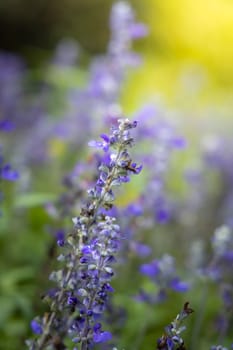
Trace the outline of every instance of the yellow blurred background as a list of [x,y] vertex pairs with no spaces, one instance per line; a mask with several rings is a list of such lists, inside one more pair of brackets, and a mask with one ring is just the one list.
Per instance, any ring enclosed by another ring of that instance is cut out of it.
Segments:
[[[150,33],[147,39],[143,39],[142,48],[145,62],[140,70],[134,72],[126,88],[135,101],[144,102],[151,99],[157,94],[168,104],[179,108],[198,109],[210,105],[220,109],[224,108],[224,113],[229,113],[233,98],[233,1],[229,0],[153,0],[148,0],[141,2],[137,2],[138,15],[142,14],[143,20],[148,24]],[[126,95],[124,102],[129,111],[133,104]]]

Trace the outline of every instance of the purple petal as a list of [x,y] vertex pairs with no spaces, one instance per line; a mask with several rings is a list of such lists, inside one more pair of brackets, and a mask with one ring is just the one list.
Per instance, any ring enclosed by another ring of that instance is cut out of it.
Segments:
[[138,216],[142,215],[143,211],[142,212],[142,207],[138,204],[134,203],[136,204],[133,203],[129,205],[128,206],[126,209],[126,213],[133,216]]
[[167,223],[170,219],[170,212],[169,214],[168,210],[164,209],[160,208],[162,209],[157,210],[156,215],[156,221],[157,219],[158,223],[163,224]]
[[32,320],[31,323],[31,327],[32,331],[36,334],[42,334],[43,332],[42,326],[35,320]]
[[108,135],[104,134],[102,134],[100,135],[103,140],[108,143],[109,143],[109,139]]
[[141,38],[147,36],[148,34],[148,30],[147,26],[143,25],[145,24],[140,23],[136,23],[132,25],[130,29],[130,33],[132,38],[135,39]]
[[132,244],[132,248],[140,257],[144,257],[148,256],[151,252],[151,248],[147,245],[137,242],[133,242]]
[[6,164],[3,168],[2,170],[2,174],[1,175],[3,179],[10,181],[14,181],[18,180],[19,176],[19,173],[16,171],[12,169],[10,164]]
[[148,264],[144,264],[140,266],[140,269],[139,269],[141,273],[150,277],[151,278],[155,277],[159,272],[159,269],[158,262],[159,261],[156,260],[152,261],[152,262]]
[[103,147],[103,143],[99,141],[92,140],[88,142],[88,146],[96,148],[102,148]]
[[1,120],[0,123],[0,130],[6,132],[12,132],[10,131],[14,130],[15,126],[11,121],[7,120]]
[[188,291],[190,287],[188,283],[184,282],[182,282],[179,278],[175,278],[171,281],[170,286],[173,290],[174,290],[178,292],[184,292]]
[[97,333],[95,333],[93,337],[93,341],[96,343],[101,343],[106,342],[112,339],[112,334],[110,332],[104,331],[103,332]]
[[177,137],[177,138],[172,139],[171,144],[173,147],[180,149],[182,149],[186,147],[186,141],[185,139],[181,137]]

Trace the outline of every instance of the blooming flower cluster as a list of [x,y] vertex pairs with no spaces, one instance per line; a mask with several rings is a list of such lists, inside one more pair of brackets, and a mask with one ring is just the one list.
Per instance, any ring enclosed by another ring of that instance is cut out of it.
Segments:
[[93,343],[105,342],[111,339],[111,334],[103,330],[99,319],[105,308],[109,293],[113,292],[110,282],[114,273],[112,266],[116,259],[115,257],[119,249],[123,236],[119,227],[115,222],[115,218],[106,214],[106,210],[112,208],[114,198],[113,187],[129,181],[130,174],[138,174],[142,168],[132,161],[127,149],[132,146],[133,140],[130,130],[136,127],[137,123],[122,119],[117,127],[113,127],[110,136],[104,135],[102,143],[96,142],[91,142],[92,146],[102,147],[105,152],[104,161],[99,168],[99,177],[94,187],[88,190],[89,202],[82,208],[80,216],[73,218],[74,226],[73,232],[66,239],[60,239],[58,243],[66,251],[57,258],[63,263],[63,268],[51,274],[50,279],[56,282],[57,286],[55,290],[47,295],[46,299],[50,305],[50,314],[45,318],[35,318],[31,324],[34,333],[40,336],[35,340],[27,342],[30,349],[43,349],[49,347],[59,337],[61,345],[68,334],[74,343],[79,343],[82,350],[90,348]]

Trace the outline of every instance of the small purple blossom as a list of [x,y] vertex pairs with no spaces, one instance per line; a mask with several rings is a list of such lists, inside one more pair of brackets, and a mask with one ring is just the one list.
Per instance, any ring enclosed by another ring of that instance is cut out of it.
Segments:
[[5,164],[2,168],[1,170],[0,168],[0,175],[2,178],[3,179],[9,181],[15,181],[19,179],[19,174],[16,170],[12,169],[11,165],[9,164]]
[[31,323],[31,328],[34,333],[38,335],[42,334],[43,332],[42,325],[41,327],[40,323],[35,320],[32,320]]
[[76,297],[70,296],[69,296],[67,300],[67,304],[73,306],[74,306],[78,303],[78,299]]
[[0,131],[9,132],[13,131],[15,128],[15,126],[13,122],[9,120],[5,119],[1,120],[0,121]]
[[182,281],[177,277],[175,277],[172,281],[171,279],[170,285],[171,289],[175,290],[173,291],[182,292],[186,292],[190,289],[190,285],[186,282]]
[[65,232],[62,230],[58,230],[56,233],[56,237],[57,245],[61,247],[63,247],[65,244]]
[[161,224],[167,224],[165,223],[169,222],[171,216],[169,210],[164,208],[161,208],[159,207],[156,212],[155,215],[157,222]]
[[136,24],[131,25],[130,30],[131,37],[134,39],[142,38],[148,35],[148,30],[147,26],[143,25],[145,24],[140,23],[136,23]]
[[[155,259],[150,263],[141,265],[139,271],[144,275],[148,276],[156,285],[159,289],[156,296],[152,295],[151,294],[151,298],[147,298],[154,301],[152,302],[160,302],[165,300],[167,295],[167,291],[171,290],[182,293],[188,291],[190,287],[189,283],[183,281],[177,276],[173,257],[168,255],[164,255],[160,260]],[[161,299],[161,295],[163,296]]]
[[94,141],[94,140],[89,142],[88,145],[91,147],[97,148],[98,150],[98,148],[103,149],[106,153],[109,149],[110,143],[110,139],[106,134],[102,134],[100,135],[103,140],[104,141]]
[[100,322],[99,324],[95,324],[93,328],[93,339],[94,343],[103,343],[107,342],[112,339],[112,334],[110,332],[106,331],[102,331]]
[[159,264],[158,260],[153,260],[152,262],[148,264],[144,264],[140,266],[140,272],[145,275],[151,278],[153,278],[158,274],[160,270],[159,268]]
[[140,257],[146,257],[150,255],[152,250],[151,247],[145,244],[139,242],[133,241],[130,244],[130,249],[131,247],[132,251],[136,252],[136,254]]

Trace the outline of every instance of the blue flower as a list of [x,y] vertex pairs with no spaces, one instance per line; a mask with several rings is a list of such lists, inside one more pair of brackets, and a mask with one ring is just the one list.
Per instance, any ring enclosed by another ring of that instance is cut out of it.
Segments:
[[189,307],[189,302],[185,302],[183,309],[181,311],[176,317],[169,325],[165,327],[165,333],[162,337],[158,339],[157,343],[158,345],[157,349],[162,350],[178,350],[185,349],[184,342],[180,334],[187,328],[183,325],[183,321],[194,311]]
[[178,292],[185,292],[189,290],[190,289],[190,285],[186,282],[181,281],[180,278],[176,277],[170,282],[170,287],[174,290]]
[[2,179],[10,181],[15,181],[19,179],[19,173],[15,170],[13,170],[10,164],[6,164],[6,166],[5,164],[1,170],[1,175]]
[[[110,283],[115,272],[113,266],[116,261],[116,254],[121,246],[122,234],[114,216],[108,214],[109,209],[112,209],[114,198],[114,187],[120,178],[129,180],[129,175],[137,174],[142,170],[131,159],[128,149],[133,142],[130,130],[136,127],[137,123],[124,119],[120,119],[117,126],[112,127],[110,135],[101,134],[103,141],[94,144],[104,151],[110,161],[98,165],[99,175],[93,188],[88,189],[88,202],[82,206],[79,216],[73,218],[74,228],[72,233],[66,238],[64,252],[59,260],[64,264],[62,268],[51,273],[50,279],[57,284],[57,293],[53,296],[47,298],[53,311],[44,327],[52,334],[57,334],[57,323],[61,329],[62,337],[69,336],[75,341],[80,340],[82,350],[87,349],[95,343],[101,343],[109,341],[112,337],[111,332],[102,331],[100,323],[93,325],[101,316],[107,307],[109,296],[114,290]],[[58,234],[58,243],[62,246],[64,239],[63,235]]]
[[0,121],[0,130],[5,132],[9,132],[13,131],[15,127],[14,123],[9,120],[5,119],[1,120]]
[[154,260],[150,263],[141,265],[140,268],[140,272],[143,274],[148,276],[153,279],[154,277],[158,275],[159,271],[160,271],[159,268],[158,260]]
[[159,289],[156,295],[151,295],[150,300],[155,303],[162,302],[167,297],[168,291],[172,289],[177,292],[186,292],[190,288],[189,284],[180,280],[176,273],[175,264],[173,257],[169,255],[165,255],[159,260],[154,260],[150,263],[141,265],[140,268],[140,272],[145,275],[149,277],[156,285]]
[[35,334],[39,334],[38,335],[43,333],[43,329],[41,325],[36,320],[32,320],[31,322],[31,326],[32,330]]
[[101,325],[102,324],[98,323],[93,327],[93,339],[94,343],[102,343],[107,342],[112,339],[112,334],[110,332],[106,331],[102,331],[101,329]]
[[[103,140],[104,141],[97,141],[93,140],[88,143],[89,146],[92,147],[96,148],[99,149],[97,148],[103,149],[106,153],[109,149],[110,143],[110,139],[106,134],[102,134],[100,135]],[[113,137],[111,140],[112,144],[114,141]]]

